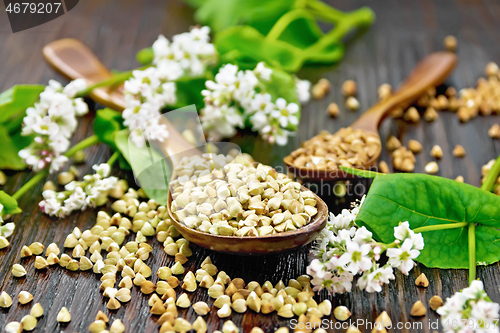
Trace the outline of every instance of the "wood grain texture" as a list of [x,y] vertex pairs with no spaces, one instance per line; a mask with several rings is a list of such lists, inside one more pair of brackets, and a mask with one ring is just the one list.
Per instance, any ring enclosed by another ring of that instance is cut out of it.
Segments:
[[[500,61],[500,6],[496,1],[408,0],[349,1],[331,0],[332,5],[343,10],[350,10],[365,5],[370,5],[378,17],[375,24],[348,43],[347,52],[339,66],[305,68],[300,76],[314,81],[325,76],[332,82],[332,89],[325,99],[310,102],[305,108],[297,136],[284,148],[271,147],[244,134],[234,140],[261,162],[282,167],[281,160],[303,141],[326,129],[332,132],[353,122],[362,111],[350,112],[344,108],[340,87],[345,79],[357,80],[362,110],[367,109],[377,101],[377,86],[386,82],[396,86],[410,71],[419,59],[430,52],[442,49],[442,38],[450,33],[458,37],[459,67],[446,83],[459,89],[473,86],[488,61]],[[4,10],[0,7],[0,86],[2,91],[17,83],[45,83],[52,78],[62,79],[43,62],[41,50],[46,43],[63,37],[75,37],[89,45],[109,68],[124,70],[136,67],[135,53],[153,42],[160,33],[170,36],[185,31],[193,24],[192,10],[177,0],[86,0],[80,2],[71,12],[49,23],[20,33],[12,34]],[[35,332],[85,332],[99,310],[108,313],[103,296],[98,290],[99,280],[92,272],[72,273],[58,267],[35,272],[32,259],[20,259],[19,249],[36,241],[63,244],[65,236],[76,226],[83,230],[95,224],[96,211],[90,210],[59,220],[42,215],[37,207],[41,197],[42,183],[31,189],[19,203],[25,212],[15,218],[17,228],[9,248],[0,251],[0,290],[15,296],[22,290],[30,291],[46,310]],[[432,123],[407,124],[389,119],[384,122],[380,131],[383,143],[391,133],[406,143],[411,139],[418,139],[426,149],[417,156],[416,172],[422,172],[425,164],[430,161],[429,150],[435,144],[439,144],[444,152],[438,175],[450,178],[463,175],[467,183],[479,186],[481,165],[500,154],[500,142],[489,139],[486,132],[493,123],[500,121],[499,116],[479,117],[465,124],[460,124],[455,114],[439,112],[439,119]],[[356,289],[350,293],[333,297],[322,292],[317,299],[330,298],[334,305],[347,305],[353,313],[352,319],[373,322],[380,312],[387,310],[394,323],[403,322],[403,328],[395,328],[391,332],[432,332],[429,323],[439,319],[432,310],[423,318],[412,318],[409,314],[412,304],[419,299],[426,303],[436,293],[445,298],[467,285],[467,270],[431,270],[419,264],[407,277],[396,273],[396,281],[385,287],[381,293],[369,294]],[[274,283],[304,274],[309,258],[309,247],[282,254],[262,257],[239,257],[215,253],[192,245],[194,254],[185,266],[194,271],[208,254],[217,266],[231,276],[262,282],[269,280]],[[131,302],[110,315],[110,319],[121,318],[130,332],[157,332],[156,318],[149,316],[148,298],[134,288]],[[249,311],[245,315],[233,314],[230,318],[246,333],[254,326],[260,326],[266,333],[289,323],[275,315],[257,315]],[[496,282],[500,277],[500,264],[478,268],[478,274],[493,301],[500,302],[500,294]],[[86,164],[78,167],[82,174],[90,172],[92,164],[106,161],[111,154],[106,146],[88,148]],[[16,299],[9,310],[0,310],[0,327],[29,313],[31,305],[19,306]],[[150,241],[156,250],[148,262],[154,271],[161,266],[174,264],[156,241]],[[11,194],[33,175],[27,172],[8,173],[9,181],[2,189]],[[73,144],[92,134],[92,113],[83,118],[73,139]],[[347,202],[339,202],[328,193],[322,193],[331,211],[338,212],[357,196],[352,194]],[[57,325],[56,316],[61,306],[67,306],[74,319],[66,326]],[[13,278],[10,273],[11,265],[20,261],[27,268],[28,276],[22,279]],[[338,102],[343,112],[333,121],[324,112],[331,101]],[[210,332],[221,327],[223,323],[212,310],[206,317]],[[415,287],[414,280],[422,271],[429,277],[430,286],[425,289]],[[456,144],[462,144],[468,155],[460,160],[452,156],[451,151]],[[192,302],[209,299],[205,290],[201,289],[190,295]],[[192,309],[180,311],[180,315],[193,322],[196,317]],[[422,327],[405,328],[404,323],[422,323]],[[115,170],[115,174],[132,181],[132,176]],[[389,154],[383,149],[381,158],[390,164]],[[346,329],[330,330],[342,332]]]

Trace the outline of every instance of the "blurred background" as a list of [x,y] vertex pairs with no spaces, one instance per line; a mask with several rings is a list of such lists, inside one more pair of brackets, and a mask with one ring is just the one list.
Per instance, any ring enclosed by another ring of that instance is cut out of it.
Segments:
[[[376,20],[372,26],[349,37],[344,58],[337,64],[330,66],[307,66],[298,73],[299,77],[315,83],[321,78],[327,78],[332,86],[329,93],[322,99],[312,100],[304,106],[298,132],[285,147],[271,146],[251,135],[241,134],[231,140],[260,162],[275,166],[283,166],[282,159],[306,140],[324,130],[332,132],[350,124],[378,100],[377,89],[382,83],[388,83],[395,87],[404,79],[419,60],[431,52],[444,49],[443,40],[446,35],[454,35],[458,41],[459,66],[439,91],[444,91],[450,85],[458,89],[475,86],[478,78],[483,76],[485,65],[491,61],[500,62],[500,2],[484,0],[417,0],[338,1],[326,0],[335,8],[346,12],[367,5],[375,12]],[[0,7],[0,91],[5,90],[16,84],[45,84],[51,79],[67,82],[43,61],[42,47],[53,40],[69,37],[76,38],[88,45],[108,68],[122,71],[140,67],[135,57],[138,51],[149,46],[163,33],[167,38],[186,31],[194,24],[193,9],[180,0],[83,0],[68,13],[50,22],[22,32],[12,33],[5,11]],[[413,138],[424,145],[424,151],[416,156],[415,172],[424,172],[424,166],[432,159],[428,153],[432,146],[438,144],[446,152],[440,162],[438,175],[453,179],[461,174],[467,183],[480,186],[481,166],[500,154],[500,141],[489,138],[487,132],[492,125],[500,120],[500,115],[480,116],[466,123],[461,123],[455,113],[439,111],[439,118],[430,124],[422,120],[416,124],[410,124],[400,119],[387,118],[380,130],[383,148],[380,159],[386,161],[392,170],[390,154],[385,148],[385,142],[390,135],[397,136],[405,146]],[[426,297],[421,290],[415,290],[413,275],[405,282],[398,273],[397,280],[381,293],[367,294],[357,290],[336,300],[348,305],[357,318],[373,319],[383,310],[391,308],[393,318],[402,321],[432,321],[438,318],[433,312],[423,319],[409,318],[409,310],[415,298]],[[96,299],[80,287],[88,284],[83,281],[85,274],[74,280],[71,273],[63,272],[57,280],[40,273],[46,283],[42,290],[47,291],[47,297],[55,297],[51,288],[65,295],[58,298],[60,302],[68,302],[68,295],[88,307],[79,314],[68,331],[85,330],[93,319],[85,317],[102,306],[100,296]],[[296,252],[263,259],[250,258],[241,264],[251,277],[257,279],[284,279],[304,273],[309,249],[304,248]],[[82,228],[92,224],[95,212],[86,212],[58,222],[45,218],[21,231],[24,238],[34,238],[39,229],[48,228],[49,232],[43,236],[49,240],[59,237],[52,231],[56,222],[66,232],[70,232],[76,223]],[[466,285],[467,273],[463,271],[431,270],[420,265],[415,271],[415,277],[422,271],[440,281],[427,294],[432,295],[432,291],[448,295]],[[345,99],[341,92],[341,85],[348,78],[358,83],[359,111],[349,111],[344,105]],[[131,327],[147,322],[141,331],[154,331],[156,327],[148,313],[128,306],[125,317]],[[110,155],[107,146],[99,145],[87,150],[87,164],[81,167],[82,174],[89,173],[92,163],[105,162]],[[73,144],[92,134],[93,111],[80,120],[79,128],[73,138]],[[7,174],[11,179],[2,189],[10,194],[30,177],[30,171]],[[347,196],[343,200],[328,193],[325,197],[332,212],[337,212],[360,195]],[[500,276],[498,264],[478,269],[478,277],[489,276],[490,282]],[[340,115],[333,119],[325,112],[330,102],[336,102],[340,107]],[[451,151],[458,144],[462,145],[468,154],[459,160],[451,155]],[[487,293],[497,302],[500,298],[498,287],[486,284]],[[39,212],[27,210],[23,218],[30,221],[39,221]],[[231,269],[230,256],[220,255],[221,268]],[[37,205],[40,198],[33,195],[22,204],[26,207]],[[0,324],[13,319],[5,313],[0,313]],[[10,259],[3,263],[2,277],[12,264]],[[57,323],[51,318],[46,330],[56,329]],[[43,183],[29,193],[40,193]],[[200,260],[210,252],[200,249]],[[244,319],[242,315],[237,321],[241,324],[254,318]],[[135,307],[147,306],[147,299]],[[269,268],[270,272],[262,272],[262,265]],[[425,324],[421,332],[431,332]],[[91,109],[100,108],[94,105],[89,101]],[[267,323],[267,328],[274,327],[274,323]],[[7,278],[4,285],[11,286]],[[131,175],[121,174],[130,180]],[[414,330],[393,330],[407,332]]]

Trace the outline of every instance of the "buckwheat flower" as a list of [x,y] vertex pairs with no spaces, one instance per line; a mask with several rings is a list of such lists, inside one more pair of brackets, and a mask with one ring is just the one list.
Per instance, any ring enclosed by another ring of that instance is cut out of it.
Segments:
[[345,229],[350,227],[354,222],[355,218],[354,219],[350,211],[346,209],[343,209],[341,213],[335,216],[333,213],[330,213],[327,222],[328,227],[332,229],[332,230],[336,232],[339,230]]
[[284,128],[288,127],[290,125],[298,125],[298,116],[299,106],[295,103],[288,103],[284,98],[278,98],[276,101],[276,110],[271,111],[271,116],[279,121],[280,125]]
[[388,265],[380,268],[377,263],[374,268],[368,272],[365,272],[362,277],[358,281],[358,287],[365,290],[370,293],[375,292],[381,292],[383,284],[389,284],[390,280],[394,280],[395,278],[392,267]]
[[482,281],[478,280],[473,280],[475,281],[472,281],[469,287],[463,289],[462,292],[463,296],[467,298],[468,299],[481,299],[483,298],[485,294],[484,287]]
[[268,115],[269,114],[275,109],[275,105],[272,101],[272,98],[270,94],[268,94],[256,93],[250,103],[250,107],[244,111],[247,113],[252,114],[259,112],[260,112],[264,115]]
[[268,117],[264,111],[258,111],[252,115],[249,120],[252,125],[252,130],[257,132],[261,131],[267,126],[269,122]]
[[437,309],[437,313],[441,315],[441,321],[444,332],[448,333],[457,332],[499,332],[498,323],[500,306],[496,303],[492,302],[484,290],[483,282],[476,280],[471,283],[470,287],[466,288],[450,297],[446,301],[444,305]]
[[411,234],[411,230],[409,227],[409,223],[408,221],[400,223],[397,227],[394,228],[394,235],[396,239],[398,239],[402,241],[407,238],[410,238]]
[[[314,290],[320,290],[325,288],[334,293],[348,291],[350,290],[354,276],[360,274],[357,284],[359,288],[371,292],[378,292],[382,290],[382,285],[390,282],[394,277],[392,264],[407,273],[413,266],[413,259],[420,254],[412,240],[420,241],[421,234],[416,234],[406,225],[395,227],[395,233],[405,238],[402,245],[400,241],[389,244],[382,244],[375,241],[371,232],[364,227],[360,227],[354,222],[364,201],[364,196],[360,201],[355,203],[350,210],[345,209],[338,215],[330,214],[325,227],[321,232],[316,240],[313,253],[315,257],[313,265],[307,268],[308,273],[313,277],[311,281]],[[380,267],[379,261],[382,253],[388,248],[389,264]],[[423,249],[423,238],[420,245]]]
[[[282,97],[273,102],[273,97],[267,92],[265,82],[271,80],[272,69],[266,67],[264,63],[259,63],[254,70],[239,70],[236,65],[228,64],[221,67],[213,80],[206,81],[205,85],[207,89],[203,90],[201,94],[204,98],[205,106],[201,111],[202,126],[212,140],[232,137],[236,134],[237,128],[243,128],[245,124],[250,124],[252,130],[258,132],[264,140],[272,144],[284,145],[288,142],[288,138],[291,134],[289,127],[298,125],[299,107],[296,103],[289,103]],[[223,124],[223,129],[216,128],[218,123]],[[237,114],[239,119],[235,118]]]
[[317,259],[313,259],[307,269],[307,274],[314,276],[320,279],[323,279],[326,273],[325,265]]
[[251,71],[247,70],[248,71],[239,71],[237,74],[237,78],[235,83],[235,88],[233,92],[233,99],[239,103],[244,110],[249,109],[251,106],[252,101],[256,93],[256,88],[259,82],[259,81],[255,74]]
[[302,80],[295,77],[295,87],[298,99],[300,103],[305,103],[309,101],[310,99],[311,82],[307,80]]
[[161,34],[152,46],[154,55],[153,66],[143,70],[137,70],[133,72],[133,76],[125,82],[124,88],[126,107],[122,115],[124,119],[124,125],[130,129],[132,141],[139,147],[145,146],[145,135],[149,140],[162,141],[168,137],[168,129],[158,121],[162,108],[177,104],[177,87],[175,81],[185,77],[199,77],[204,75],[208,66],[214,65],[217,61],[217,52],[209,37],[210,29],[205,27],[191,29],[191,31],[174,36],[171,42]]
[[351,292],[353,275],[346,271],[338,265],[336,258],[332,258],[332,260],[325,264],[316,259],[315,258],[307,268],[307,272],[312,278],[313,290],[319,291],[325,288],[330,292],[335,293]]
[[334,293],[343,293],[352,291],[352,287],[353,275],[348,272],[344,272],[339,275],[337,275],[332,278],[332,282],[330,283],[329,290]]
[[133,71],[133,76],[125,82],[124,87],[125,98],[127,103],[134,101],[138,101],[142,103],[147,102],[160,108],[162,108],[167,105],[175,104],[176,100],[176,84],[170,81],[178,77],[174,78],[165,73],[161,73],[156,67],[150,67],[144,70],[137,70]]
[[407,222],[403,222],[398,226],[394,228],[394,234],[395,238],[401,241],[403,241],[406,239],[411,239],[413,246],[414,249],[418,250],[422,250],[424,246],[424,242],[423,238],[421,234],[416,234],[411,230],[409,226],[409,222],[405,221]]
[[[215,80],[216,82],[226,86],[230,86],[234,85],[237,79],[238,70],[239,70],[237,65],[229,64],[225,64],[227,65],[222,66],[217,74],[216,73]],[[236,88],[235,86],[233,90]]]
[[50,172],[58,171],[68,160],[63,154],[69,147],[71,137],[76,129],[78,123],[76,117],[88,113],[88,107],[82,98],[76,98],[78,93],[86,88],[87,85],[84,79],[78,79],[71,82],[65,87],[55,80],[50,80],[44,91],[40,93],[39,100],[34,106],[26,109],[26,116],[23,120],[23,127],[21,135],[26,136],[31,135],[35,135],[34,142],[24,149],[20,150],[19,155],[33,170],[37,172],[49,167]]
[[373,241],[372,234],[370,231],[368,231],[364,226],[356,230],[355,235],[352,240],[360,245]]
[[346,245],[348,241],[352,241],[352,237],[354,237],[356,230],[356,228],[355,227],[351,227],[351,228],[339,230],[339,231],[337,234],[337,242],[344,246]]
[[148,140],[150,140],[162,142],[165,140],[164,139],[168,137],[168,132],[167,128],[165,124],[160,124],[158,119],[150,119],[146,124],[147,132],[145,133],[147,136]]
[[306,273],[312,277],[311,282],[313,286],[313,290],[318,292],[324,289],[325,288],[330,288],[330,287],[333,282],[333,274],[330,272],[325,272],[322,277],[315,275],[313,271],[309,271]]
[[202,125],[203,129],[208,133],[209,140],[214,141],[220,140],[220,139],[234,136],[237,132],[236,127],[243,127],[243,117],[239,111],[234,107],[226,105],[219,107],[211,106],[209,105],[204,108],[201,113]]
[[276,144],[282,146],[286,145],[288,142],[288,137],[293,133],[289,131],[279,127],[280,126],[272,125],[268,125],[264,127],[260,133],[265,140],[271,144]]
[[[72,98],[77,97],[78,93],[86,89],[87,88],[87,84],[85,80],[83,79],[78,79],[71,81],[69,84],[64,87],[62,92],[69,97]],[[86,113],[87,112],[82,109],[76,108],[78,110],[77,113],[78,115],[82,115]],[[84,101],[80,99],[75,99],[75,103],[77,102]]]
[[124,121],[124,125],[130,129],[133,142],[139,147],[144,146],[145,142],[143,137],[139,134],[143,132],[152,139],[162,141],[168,137],[168,129],[163,125],[159,124],[158,119],[161,115],[161,111],[165,106],[175,104],[177,100],[176,95],[176,83],[168,81],[174,76],[169,76],[164,73],[160,73],[159,68],[151,67],[143,71],[137,70],[133,72],[133,77],[126,81],[124,88],[125,98],[127,106],[122,114]]
[[411,237],[411,240],[413,244],[413,249],[416,250],[421,251],[424,247],[424,241],[423,236],[419,233],[417,234],[413,233]]
[[[472,310],[470,316],[475,319],[473,320],[478,324],[477,327],[481,327],[484,323],[485,328],[487,328],[487,323],[494,323],[498,319],[500,306],[496,303],[489,301],[483,300],[479,300],[472,306]],[[498,333],[498,327],[492,327],[489,329],[493,329]]]
[[156,67],[166,69],[170,67],[175,71],[179,73],[178,77],[193,77],[202,76],[206,71],[207,67],[216,64],[218,56],[214,45],[210,43],[210,28],[205,26],[200,28],[194,27],[188,32],[182,33],[174,36],[171,43],[161,34],[153,44],[154,59],[153,63]]
[[398,248],[389,248],[386,253],[389,258],[389,264],[393,267],[397,267],[403,274],[408,275],[408,272],[412,269],[414,265],[414,261],[412,260],[418,257],[420,253],[418,250],[413,249],[413,244],[412,239],[408,238],[403,241],[402,245]]
[[349,240],[346,243],[346,252],[339,259],[339,263],[344,266],[346,266],[346,269],[353,274],[368,270],[373,266],[372,261],[368,255],[372,247],[368,244],[361,245],[353,241]]
[[95,173],[91,175],[85,175],[82,181],[73,181],[65,186],[65,191],[57,192],[51,190],[47,190],[42,193],[44,199],[38,204],[44,214],[60,217],[68,216],[71,212],[78,210],[84,210],[88,207],[95,207],[107,203],[107,196],[110,190],[115,187],[118,180],[116,177],[109,176],[110,172],[110,166],[105,163],[93,166]]
[[254,70],[255,75],[260,78],[266,81],[268,81],[271,79],[272,71],[269,67],[268,69],[263,62],[259,62]]

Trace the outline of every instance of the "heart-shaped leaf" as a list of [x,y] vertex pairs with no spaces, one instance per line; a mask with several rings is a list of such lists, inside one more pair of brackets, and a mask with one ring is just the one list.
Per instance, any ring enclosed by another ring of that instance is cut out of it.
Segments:
[[32,136],[25,137],[20,135],[20,130],[12,134],[9,134],[8,129],[0,124],[0,140],[2,147],[0,150],[0,169],[18,170],[22,170],[26,168],[26,164],[22,158],[18,156],[19,151],[27,146],[32,142],[33,138]]
[[27,108],[34,105],[34,104],[38,99],[40,94],[46,87],[42,85],[16,85],[11,88],[7,90],[0,94],[0,123],[6,122],[20,113],[24,114]]
[[256,27],[262,29],[261,32],[266,33],[279,18],[285,13],[291,9],[294,3],[293,1],[271,0],[208,0],[204,1],[196,0],[197,1],[190,0],[186,1],[193,6],[199,7],[195,14],[195,19],[200,23],[209,25],[215,33],[240,24],[244,24]]
[[237,26],[226,29],[215,36],[214,42],[220,55],[222,62],[236,63],[242,69],[253,69],[258,62],[265,61],[270,67],[279,68],[289,72],[295,72],[299,70],[305,59],[304,51],[284,41],[277,40],[267,41],[263,35],[253,27],[247,26]]
[[148,145],[141,148],[137,147],[134,143],[129,140],[130,133],[127,129],[115,133],[115,143],[119,150],[132,168],[136,181],[144,190],[150,199],[152,199],[161,204],[166,204],[168,195],[168,186],[172,171],[171,166],[166,159],[159,154],[156,150]]
[[[412,229],[439,225],[463,223],[475,223],[476,247],[476,261],[480,264],[490,264],[500,260],[500,197],[470,185],[440,177],[421,174],[389,174],[377,176],[374,180],[358,215],[356,223],[366,227],[374,233],[374,237],[386,243],[394,241],[394,228],[399,222],[408,221]],[[468,268],[468,229],[466,225],[458,228],[439,230],[430,230],[422,233],[426,245],[417,260],[428,267],[443,268]]]
[[16,214],[21,213],[22,211],[18,206],[17,200],[16,200],[9,195],[3,191],[0,191],[0,204],[4,206],[0,213],[2,216]]
[[123,119],[120,112],[118,112],[109,108],[105,108],[96,111],[96,117],[94,123],[94,132],[99,139],[99,141],[104,143],[111,147],[113,150],[117,150],[114,138],[116,132],[121,130],[125,128],[122,123],[123,123]]
[[[105,108],[96,111],[96,117],[94,121],[94,132],[98,138],[100,142],[107,144],[111,149],[115,151],[119,151],[116,145],[115,141],[115,137],[116,133],[124,129],[123,123],[123,119],[120,112],[118,112],[109,108]],[[121,154],[118,160],[121,169],[131,170],[129,163],[128,163]]]

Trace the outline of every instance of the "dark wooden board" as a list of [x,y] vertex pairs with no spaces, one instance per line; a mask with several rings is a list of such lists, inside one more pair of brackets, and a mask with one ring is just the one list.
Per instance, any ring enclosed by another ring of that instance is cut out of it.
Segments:
[[[348,45],[344,60],[337,66],[305,68],[300,75],[313,81],[326,76],[332,83],[332,89],[325,99],[310,102],[304,109],[299,131],[286,148],[271,147],[247,137],[237,139],[258,161],[281,167],[281,159],[304,140],[324,129],[334,131],[353,122],[362,111],[350,112],[343,107],[338,119],[330,119],[325,113],[326,106],[333,101],[343,104],[340,87],[345,79],[355,79],[358,84],[360,107],[364,110],[377,101],[377,86],[386,82],[396,86],[409,72],[418,60],[430,52],[442,49],[442,38],[450,33],[458,37],[460,65],[447,83],[459,89],[474,85],[488,61],[500,61],[500,5],[494,1],[475,1],[427,0],[413,1],[380,0],[376,1],[329,1],[337,8],[347,11],[368,4],[377,14],[377,21],[371,28],[355,37]],[[121,70],[137,67],[135,53],[153,42],[160,33],[170,36],[185,31],[193,24],[192,10],[179,1],[147,0],[86,0],[80,2],[71,12],[49,23],[20,33],[12,34],[3,7],[0,11],[0,85],[2,91],[17,83],[44,83],[53,78],[64,81],[43,61],[41,50],[46,43],[64,37],[78,38],[90,46],[108,67]],[[99,310],[109,313],[99,287],[98,278],[91,272],[74,273],[58,268],[35,272],[32,259],[21,260],[28,270],[27,278],[17,279],[10,274],[11,265],[20,261],[19,248],[38,240],[46,245],[54,241],[62,247],[65,237],[76,226],[83,230],[95,224],[96,211],[88,210],[59,220],[42,215],[37,206],[41,196],[42,183],[30,190],[19,202],[24,212],[15,218],[17,227],[9,248],[0,251],[0,290],[15,296],[21,290],[30,291],[46,310],[35,332],[85,332]],[[425,164],[431,160],[428,152],[434,144],[439,144],[445,153],[440,165],[439,175],[450,178],[463,175],[466,182],[479,186],[481,166],[500,153],[500,142],[491,140],[487,135],[488,127],[500,120],[500,116],[480,117],[461,125],[453,113],[440,113],[439,119],[433,123],[406,124],[392,119],[384,122],[380,130],[383,141],[392,133],[406,142],[414,137],[424,145],[425,151],[417,155],[416,172],[422,172]],[[412,304],[419,299],[426,303],[436,293],[445,298],[467,285],[467,270],[431,270],[419,264],[407,277],[397,272],[395,282],[385,287],[381,293],[371,294],[354,289],[351,293],[333,296],[321,293],[318,300],[328,297],[334,305],[346,304],[353,313],[352,319],[373,322],[380,312],[387,310],[394,323],[402,322],[403,328],[395,328],[391,332],[433,332],[429,324],[439,319],[432,310],[423,318],[412,318],[409,314]],[[194,254],[186,265],[194,271],[208,254],[220,270],[226,271],[231,276],[262,282],[269,280],[274,283],[304,274],[309,258],[310,247],[272,256],[258,257],[239,257],[214,253],[192,245]],[[113,319],[123,319],[128,332],[153,332],[159,329],[150,315],[146,297],[134,288],[131,302],[109,316]],[[230,318],[246,333],[254,326],[260,326],[266,333],[289,323],[275,315],[256,315],[249,311],[245,315],[233,314]],[[485,282],[486,290],[494,302],[500,302],[500,294],[496,282],[500,276],[500,264],[478,268],[478,277]],[[87,162],[78,169],[83,173],[90,172],[92,164],[106,161],[111,154],[106,146],[95,146],[87,150]],[[13,320],[19,320],[29,312],[31,305],[19,306],[16,299],[10,310],[0,310],[0,327]],[[16,173],[8,172],[9,181],[2,189],[11,194],[33,175],[28,171]],[[156,250],[148,262],[154,271],[162,265],[172,265],[173,258],[168,258],[156,241],[151,241]],[[74,143],[92,134],[92,113],[83,118],[73,139]],[[62,306],[69,307],[74,319],[66,326],[57,325],[56,316]],[[221,327],[222,322],[213,311],[206,317],[210,332]],[[328,193],[323,193],[332,211],[337,212],[349,202],[338,202]],[[413,280],[424,271],[431,282],[427,289],[417,288]],[[464,146],[468,156],[461,159],[454,158],[450,152],[457,143]],[[206,290],[200,289],[190,296],[192,302],[209,299]],[[180,315],[192,321],[196,318],[193,309],[180,311]],[[132,182],[131,174],[114,172]],[[384,149],[381,158],[390,163],[388,153]],[[421,328],[404,324],[422,323]]]

